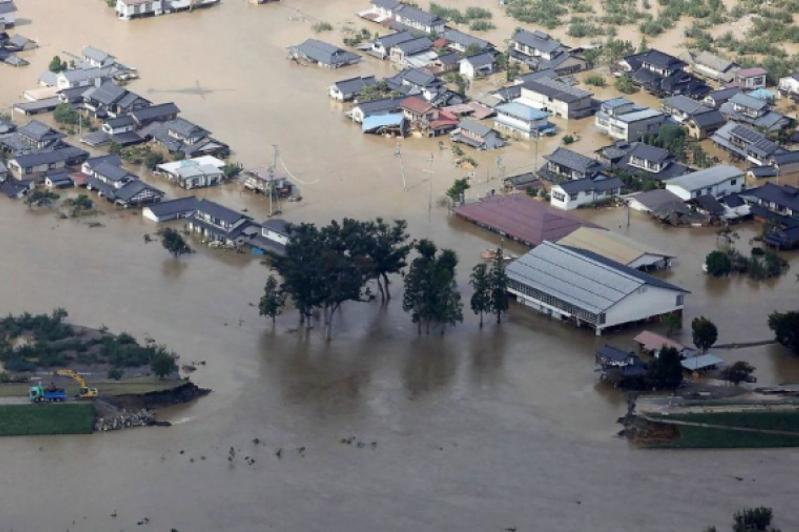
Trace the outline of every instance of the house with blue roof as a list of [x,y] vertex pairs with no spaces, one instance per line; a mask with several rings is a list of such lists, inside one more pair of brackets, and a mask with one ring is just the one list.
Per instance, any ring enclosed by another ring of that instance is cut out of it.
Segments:
[[556,130],[555,125],[549,121],[549,113],[540,109],[530,107],[518,102],[509,102],[496,107],[497,115],[494,121],[494,128],[508,136],[527,140],[546,135],[554,135]]

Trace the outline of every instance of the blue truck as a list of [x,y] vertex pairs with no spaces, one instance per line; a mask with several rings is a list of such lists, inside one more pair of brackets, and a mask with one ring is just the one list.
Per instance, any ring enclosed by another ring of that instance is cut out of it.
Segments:
[[29,390],[29,397],[30,401],[35,403],[44,402],[62,402],[66,401],[67,397],[65,390],[62,388],[51,387],[45,388],[40,384],[31,386]]

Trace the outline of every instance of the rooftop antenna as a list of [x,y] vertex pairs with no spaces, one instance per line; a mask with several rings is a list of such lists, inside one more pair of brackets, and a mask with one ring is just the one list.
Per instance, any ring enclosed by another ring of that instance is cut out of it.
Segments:
[[404,161],[401,150],[401,145],[399,141],[397,142],[394,155],[399,159],[400,163],[401,176],[402,178],[403,191],[407,191],[407,185],[406,174],[404,165]]

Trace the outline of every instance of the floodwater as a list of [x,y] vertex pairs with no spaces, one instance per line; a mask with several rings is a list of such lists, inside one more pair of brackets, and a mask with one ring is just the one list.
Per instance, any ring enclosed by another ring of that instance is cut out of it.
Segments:
[[[155,338],[181,353],[183,361],[207,361],[191,378],[215,392],[195,403],[161,412],[175,426],[80,437],[3,439],[0,443],[1,530],[321,530],[520,530],[674,531],[726,525],[736,508],[759,504],[773,506],[783,530],[799,529],[795,476],[799,450],[651,452],[634,449],[614,435],[627,405],[622,395],[597,385],[592,352],[605,340],[624,346],[637,328],[600,338],[516,308],[502,326],[479,329],[474,316],[445,336],[417,337],[396,296],[390,305],[350,304],[336,317],[334,341],[325,343],[320,330],[297,334],[295,315],[281,316],[274,331],[256,312],[267,270],[247,256],[206,250],[177,261],[142,236],[155,228],[134,212],[108,213],[98,229],[2,199],[0,203],[0,312],[45,311],[63,305],[75,322]],[[311,35],[309,12],[340,27],[366,2],[293,0],[260,7],[233,0],[213,9],[134,22],[119,22],[98,0],[19,0],[20,13],[30,21],[17,29],[43,43],[27,69],[0,69],[0,104],[11,104],[36,78],[54,54],[92,44],[112,52],[142,73],[132,88],[156,100],[175,99],[186,117],[207,127],[235,149],[235,158],[249,166],[270,161],[272,144],[279,144],[286,164],[303,184],[304,201],[284,206],[286,219],[322,223],[341,216],[407,218],[414,236],[425,236],[460,253],[462,285],[481,251],[500,239],[450,216],[437,200],[459,172],[437,142],[415,139],[400,141],[408,185],[404,192],[395,141],[361,135],[325,95],[331,81],[366,72],[389,73],[389,67],[371,60],[341,73],[297,66],[286,60],[286,47]],[[705,279],[700,270],[701,258],[716,244],[713,229],[664,229],[633,213],[629,227],[622,209],[582,212],[600,224],[679,255],[680,263],[667,277],[691,290],[685,318],[703,314],[717,321],[723,343],[767,338],[766,313],[796,307],[798,286],[793,272],[775,283]],[[720,354],[753,362],[763,383],[799,380],[799,362],[776,346]],[[230,186],[204,194],[265,218],[265,201]],[[473,196],[498,187],[496,154],[479,154]],[[507,174],[533,167],[534,146],[518,143],[501,153]],[[602,140],[587,121],[562,126],[580,131],[584,151]],[[742,226],[738,245],[744,248],[757,228]],[[548,139],[539,146],[540,156],[552,150],[558,139]],[[198,85],[210,91],[202,97],[185,90]]]

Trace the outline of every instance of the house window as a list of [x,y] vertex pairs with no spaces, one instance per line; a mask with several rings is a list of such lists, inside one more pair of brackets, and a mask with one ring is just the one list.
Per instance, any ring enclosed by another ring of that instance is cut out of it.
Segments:
[[552,197],[556,200],[560,202],[564,202],[565,201],[567,196],[563,193],[558,191],[552,191]]
[[737,179],[732,179],[730,183],[731,187],[732,186],[736,185],[737,181]]
[[676,297],[676,305],[678,306],[682,306],[684,303],[684,295],[682,294],[678,294]]

